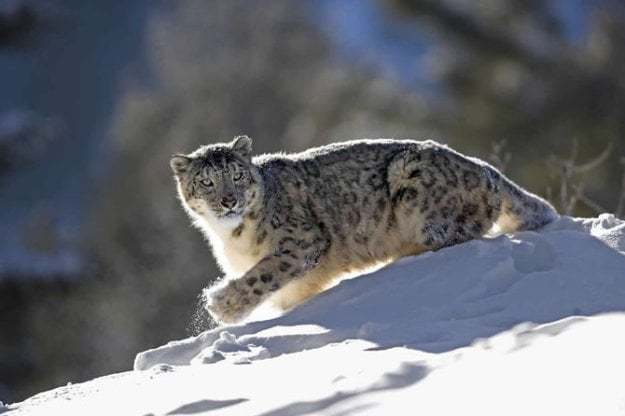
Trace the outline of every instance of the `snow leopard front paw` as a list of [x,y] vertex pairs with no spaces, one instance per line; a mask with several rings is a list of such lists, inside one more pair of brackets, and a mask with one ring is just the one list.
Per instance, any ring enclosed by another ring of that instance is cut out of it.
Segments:
[[230,324],[238,322],[248,316],[255,305],[250,298],[249,288],[245,288],[238,280],[228,280],[217,284],[205,290],[206,308],[214,319],[220,323]]

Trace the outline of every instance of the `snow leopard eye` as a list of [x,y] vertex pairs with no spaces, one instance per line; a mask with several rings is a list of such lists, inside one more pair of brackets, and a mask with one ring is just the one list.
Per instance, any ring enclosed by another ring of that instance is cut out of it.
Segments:
[[213,182],[209,179],[208,178],[200,180],[200,183],[204,186],[209,187],[213,186]]
[[236,174],[235,172],[234,178],[233,176],[234,181],[238,181],[242,179],[243,175],[242,172],[237,172]]

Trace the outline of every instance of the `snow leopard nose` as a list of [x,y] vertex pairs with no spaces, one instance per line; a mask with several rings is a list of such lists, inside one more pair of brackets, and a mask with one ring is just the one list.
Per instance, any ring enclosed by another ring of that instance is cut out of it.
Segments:
[[237,201],[236,197],[232,194],[229,194],[221,198],[221,204],[223,207],[231,209],[232,208],[236,205]]

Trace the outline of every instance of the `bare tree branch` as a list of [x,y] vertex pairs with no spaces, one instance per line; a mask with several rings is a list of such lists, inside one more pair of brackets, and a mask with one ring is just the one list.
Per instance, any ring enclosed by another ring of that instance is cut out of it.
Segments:
[[594,159],[582,165],[574,166],[575,173],[584,173],[597,167],[601,164],[608,158],[611,153],[613,146],[613,141],[610,141],[604,151]]
[[[572,215],[577,205],[580,201],[599,213],[608,211],[584,194],[584,182],[580,179],[575,180],[580,174],[584,174],[605,162],[611,153],[614,143],[610,141],[604,150],[598,156],[584,164],[578,165],[576,163],[579,149],[577,140],[573,139],[571,144],[572,146],[570,155],[567,159],[562,159],[552,156],[548,162],[558,173],[560,180],[560,207],[564,215]],[[624,178],[624,189],[625,187],[625,176]],[[620,208],[625,202],[619,205]]]
[[505,172],[509,163],[511,159],[511,153],[504,150],[508,142],[504,139],[502,140],[491,144],[491,151],[488,157],[491,162],[497,169],[503,173]]
[[574,189],[576,189],[576,199],[582,202],[595,211],[597,212],[595,213],[600,213],[607,212],[608,210],[592,200],[584,194],[582,189],[580,189],[578,193],[577,188],[579,187],[574,186]]

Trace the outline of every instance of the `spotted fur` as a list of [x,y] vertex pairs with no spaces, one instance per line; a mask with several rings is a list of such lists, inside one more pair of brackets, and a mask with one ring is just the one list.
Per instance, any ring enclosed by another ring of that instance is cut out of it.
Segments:
[[482,161],[464,156],[437,142],[387,139],[350,141],[311,149],[305,152],[291,155],[273,154],[251,158],[251,139],[241,135],[229,143],[204,146],[189,155],[175,155],[171,162],[182,204],[194,222],[208,237],[216,258],[227,276],[207,291],[207,308],[219,322],[230,323],[242,320],[257,306],[269,297],[282,308],[288,308],[321,291],[340,275],[400,257],[438,249],[484,236],[495,224],[504,232],[539,228],[558,216],[549,203],[517,186],[494,168]]

